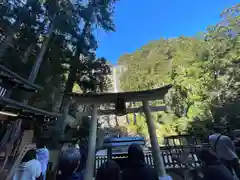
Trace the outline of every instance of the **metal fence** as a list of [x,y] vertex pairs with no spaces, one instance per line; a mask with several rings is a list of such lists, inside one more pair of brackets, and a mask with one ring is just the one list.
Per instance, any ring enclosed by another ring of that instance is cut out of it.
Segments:
[[[196,146],[169,146],[163,147],[161,148],[162,156],[166,170],[167,169],[186,168],[186,165],[180,162],[175,160],[176,159],[181,159],[184,153],[186,153],[185,157],[184,158],[194,167],[198,167],[200,166],[200,162],[197,157],[196,152],[199,147],[199,146],[194,145]],[[96,156],[95,162],[96,170],[101,166],[101,164],[108,160],[106,155],[99,155],[101,156]],[[149,165],[154,167],[154,163],[152,155],[153,154],[149,151],[145,151],[145,162]],[[125,154],[120,154],[114,155],[113,153],[112,158],[112,159],[117,161],[127,159],[129,155]]]

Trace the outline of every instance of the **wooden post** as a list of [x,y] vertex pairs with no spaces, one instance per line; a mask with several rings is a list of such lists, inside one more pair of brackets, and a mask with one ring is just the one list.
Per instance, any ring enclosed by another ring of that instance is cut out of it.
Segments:
[[88,147],[88,151],[86,167],[86,171],[85,175],[84,180],[92,180],[93,178],[94,167],[95,157],[96,142],[97,128],[97,112],[98,106],[95,104],[93,104],[92,107],[92,113],[90,129],[89,138]]
[[152,118],[151,113],[149,106],[149,105],[148,101],[143,101],[143,107],[147,123],[148,127],[148,130],[151,142],[152,148],[152,153],[155,166],[159,176],[161,177],[165,177],[166,175],[166,173],[163,161],[162,156],[158,142],[156,135],[156,130],[155,125]]
[[107,158],[108,160],[112,160],[112,148],[111,147],[107,149]]

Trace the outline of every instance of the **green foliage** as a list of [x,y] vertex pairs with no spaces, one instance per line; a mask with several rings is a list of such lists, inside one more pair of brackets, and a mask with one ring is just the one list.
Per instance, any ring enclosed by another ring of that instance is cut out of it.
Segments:
[[[235,6],[224,11],[221,16],[222,20],[215,26],[208,28],[207,32],[197,37],[180,37],[172,39],[162,39],[152,42],[131,54],[127,54],[120,57],[118,63],[128,66],[127,70],[121,77],[121,81],[122,89],[126,91],[133,90],[141,90],[157,88],[165,84],[172,83],[173,87],[168,93],[165,98],[165,103],[171,110],[167,113],[154,113],[153,116],[155,120],[157,128],[157,132],[160,139],[165,135],[182,134],[189,132],[197,133],[197,129],[201,128],[202,134],[210,128],[209,124],[213,122],[224,123],[228,123],[236,128],[240,127],[239,114],[240,112],[238,108],[240,95],[239,91],[240,87],[240,73],[239,69],[240,55],[240,29],[239,25],[240,17],[240,4]],[[137,116],[137,122],[133,129],[131,123],[128,127],[136,132],[140,128],[140,134],[145,134],[146,128],[138,114]],[[134,116],[129,116],[130,123]]]
[[[26,78],[28,78],[34,64],[39,60],[40,64],[38,66],[39,70],[35,82],[43,87],[45,90],[31,97],[28,102],[33,105],[46,109],[50,111],[55,109],[56,104],[55,100],[57,96],[61,96],[66,86],[67,80],[71,80],[68,87],[68,92],[73,90],[73,84],[79,85],[81,92],[98,91],[102,91],[106,88],[107,76],[110,72],[109,68],[106,64],[106,59],[95,57],[95,51],[97,47],[97,42],[93,34],[94,27],[103,29],[107,31],[114,30],[114,24],[112,18],[114,11],[114,1],[105,2],[101,1],[96,2],[91,0],[83,2],[75,0],[73,5],[71,1],[58,1],[54,0],[48,1],[42,1],[28,0],[25,2],[5,0],[0,3],[0,62],[15,72]],[[14,91],[11,98],[15,99],[22,100],[23,94],[18,91]],[[69,75],[73,68],[75,70],[71,78]],[[80,54],[84,57],[80,59]],[[78,52],[77,47],[80,49]]]
[[[59,134],[64,132],[65,127],[64,122],[68,113],[64,108],[68,106],[70,100],[69,93],[76,91],[85,93],[92,92],[103,92],[107,87],[108,77],[110,70],[104,58],[97,58],[95,53],[98,46],[94,33],[96,28],[100,28],[106,31],[114,31],[114,25],[113,18],[115,0],[106,1],[102,0],[97,1],[93,0],[84,1],[78,0],[74,1],[54,0],[29,0],[25,1],[7,0],[3,0],[0,4],[0,63],[3,64],[13,71],[35,83],[43,87],[45,89],[34,94],[30,97],[16,88],[11,94],[11,98],[19,101],[28,100],[28,104],[50,111],[59,111],[64,114],[56,123],[45,124],[48,127],[55,127],[49,130],[48,136],[57,141],[60,136]],[[71,104],[73,109],[69,110],[76,112],[78,107]],[[87,130],[81,133],[88,134],[89,127],[83,123]]]

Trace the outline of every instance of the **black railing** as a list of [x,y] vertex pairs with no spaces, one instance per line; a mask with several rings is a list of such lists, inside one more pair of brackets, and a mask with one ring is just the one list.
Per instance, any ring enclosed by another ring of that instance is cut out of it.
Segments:
[[[184,157],[186,161],[186,162],[192,166],[193,167],[198,167],[200,166],[200,162],[197,157],[196,153],[197,151],[200,147],[199,145],[192,145],[188,146],[169,146],[161,147],[162,156],[166,170],[167,169],[186,168],[186,164],[181,161]],[[112,159],[118,162],[118,163],[121,168],[122,169],[128,165],[127,161],[128,155],[124,153],[125,154],[118,154],[112,155]],[[96,162],[95,160],[96,169],[98,169],[101,165],[103,163],[108,160],[107,159],[107,155],[99,155],[101,156],[96,156]],[[151,151],[147,151],[146,153],[145,151],[145,162],[149,165],[154,167],[154,163]],[[206,143],[204,146],[208,146]]]
[[4,97],[7,91],[7,89],[1,86],[0,87],[0,97]]

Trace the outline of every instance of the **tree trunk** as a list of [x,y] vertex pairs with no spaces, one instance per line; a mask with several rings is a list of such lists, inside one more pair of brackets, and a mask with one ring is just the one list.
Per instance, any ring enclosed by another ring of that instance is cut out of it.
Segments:
[[[35,47],[36,47],[38,39],[35,41],[37,42],[32,42],[27,48],[27,49],[24,54],[22,61],[25,65],[28,61],[28,59],[32,52]],[[41,34],[41,30],[39,29],[36,34],[36,37],[39,38],[39,37]]]
[[133,124],[136,125],[137,123],[137,118],[136,113],[133,113]]
[[[41,65],[43,61],[43,58],[46,52],[50,39],[50,38],[52,35],[54,31],[54,19],[50,25],[50,27],[45,39],[41,47],[39,54],[38,53],[37,59],[31,71],[29,77],[28,75],[28,80],[33,83],[36,79],[38,73],[40,69]],[[30,97],[28,93],[24,93],[24,94],[21,99],[22,99],[22,101],[26,104],[27,104]],[[24,52],[27,53],[29,56],[30,54],[31,50],[28,52]]]
[[50,38],[52,35],[54,31],[55,26],[54,25],[54,19],[50,25],[50,27],[45,39],[43,43],[39,53],[37,57],[37,59],[31,72],[29,76],[28,80],[33,83],[34,82],[36,78],[42,63],[44,55],[45,55],[50,39]]
[[127,113],[126,116],[127,124],[130,124],[129,118]]
[[71,93],[73,88],[76,77],[77,69],[78,71],[78,66],[79,58],[81,51],[79,46],[77,46],[76,54],[75,55],[70,66],[70,71],[66,85],[63,98],[62,101],[60,109],[60,111],[62,114],[62,115],[59,119],[58,125],[57,129],[58,129],[60,134],[63,135],[65,127],[65,123],[64,122],[66,118],[68,115],[69,110],[70,98],[68,94]]
[[55,112],[59,112],[60,106],[62,101],[63,95],[61,94],[63,89],[62,86],[62,84],[60,84],[56,90],[54,95],[52,105],[53,103],[52,111]]
[[119,126],[118,117],[115,115],[115,124],[118,128]]
[[22,61],[25,65],[28,61],[28,59],[32,51],[36,44],[34,43],[32,44],[30,44],[27,48],[27,49],[24,54]]

